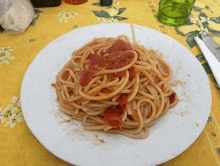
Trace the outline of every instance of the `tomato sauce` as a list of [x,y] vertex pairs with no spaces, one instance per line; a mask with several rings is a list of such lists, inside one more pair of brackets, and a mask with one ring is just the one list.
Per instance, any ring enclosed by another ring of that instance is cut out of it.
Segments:
[[169,101],[171,105],[175,100],[175,97],[176,93],[172,93],[169,97]]
[[111,92],[111,91],[106,88],[104,88],[104,90],[103,88],[101,92],[107,94]]
[[132,121],[133,119],[134,118],[130,115],[127,115],[128,119]]
[[108,49],[107,49],[105,53],[110,53],[116,51],[125,51],[132,50],[132,47],[124,41],[121,39],[117,39],[119,40],[115,41],[113,45]]
[[115,55],[113,58],[113,56],[110,58],[108,58],[108,64],[106,68],[106,69],[111,70],[117,69],[121,68],[125,66],[131,62],[134,56],[133,57],[133,53],[129,52],[122,52],[124,53],[119,52],[119,54],[113,54]]
[[68,79],[69,75],[69,71],[65,71],[65,78]]
[[125,94],[121,94],[117,100],[116,100],[119,104],[122,108],[124,106],[122,105],[128,104],[127,95]]
[[[133,53],[129,52],[124,52],[119,51],[111,53],[110,53],[108,57],[108,64],[106,68],[108,70],[112,70],[121,68],[127,65],[132,61],[133,57]],[[119,72],[115,74],[108,74],[108,77],[114,76],[114,75],[118,77],[122,77],[126,75],[126,72],[124,71],[120,72]]]
[[56,86],[56,84],[52,83],[51,86],[55,88]]
[[130,67],[132,68],[129,68],[129,77],[130,79],[134,79],[136,74],[135,68],[134,67]]
[[91,62],[90,66],[97,66],[97,68],[105,67],[107,61],[106,58],[102,57],[95,53],[96,54],[92,54],[90,53],[88,57],[88,58]]
[[126,109],[126,106],[124,105],[122,106],[118,105],[117,107],[120,114],[123,114]]
[[95,72],[90,70],[86,70],[82,75],[80,79],[80,84],[83,86],[87,86],[91,80],[92,80],[95,73]]
[[121,116],[119,114],[116,109],[112,106],[110,107],[108,107],[105,112],[104,117],[104,121],[105,121],[114,128],[118,128],[122,129],[122,122],[123,124]]
[[[70,74],[69,71],[65,71],[65,76],[66,80],[67,80]],[[73,71],[75,69],[72,67],[67,67]]]
[[[104,52],[101,52],[101,55],[98,55],[96,50],[94,54],[90,53],[88,57],[88,58],[90,61],[89,71],[85,71],[82,75],[80,80],[80,84],[83,86],[87,86],[89,82],[93,79],[94,73],[95,71],[99,71],[104,69],[109,70],[113,70],[121,68],[127,65],[132,61],[134,56],[132,52],[123,52],[126,51],[130,50],[133,48],[131,46],[121,39],[118,39],[111,47]],[[107,74],[108,77],[111,77],[116,76],[120,78],[126,75],[126,71],[121,71],[123,72],[120,72],[112,74]],[[136,73],[135,72],[134,68],[130,68],[132,69],[129,69],[130,76],[129,76],[131,79],[134,78]],[[66,80],[69,76],[69,72],[65,72],[65,74]],[[106,57],[103,57],[104,53],[105,54],[108,53],[110,54]],[[139,55],[138,51],[137,54]]]

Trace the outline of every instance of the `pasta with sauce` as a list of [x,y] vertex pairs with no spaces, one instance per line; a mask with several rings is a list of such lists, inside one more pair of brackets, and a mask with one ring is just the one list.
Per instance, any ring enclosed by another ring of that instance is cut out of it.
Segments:
[[138,139],[145,138],[149,135],[148,127],[154,124],[159,116],[164,115],[169,109],[177,104],[178,98],[176,94],[167,81],[171,78],[172,74],[171,68],[154,49],[149,50],[144,47],[139,45],[135,42],[131,44],[127,36],[122,35],[117,38],[95,38],[90,42],[72,53],[72,58],[62,69],[58,74],[56,78],[56,82],[55,86],[58,100],[60,104],[59,109],[65,113],[71,116],[72,119],[82,122],[85,130],[100,130],[109,133],[115,133]]

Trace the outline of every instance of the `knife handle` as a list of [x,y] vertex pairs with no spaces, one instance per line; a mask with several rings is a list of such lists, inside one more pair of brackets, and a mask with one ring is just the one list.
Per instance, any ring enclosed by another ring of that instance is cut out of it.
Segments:
[[194,38],[196,42],[201,50],[203,54],[211,69],[214,76],[219,87],[220,87],[220,63],[212,53],[207,47],[205,44],[200,38],[196,37]]

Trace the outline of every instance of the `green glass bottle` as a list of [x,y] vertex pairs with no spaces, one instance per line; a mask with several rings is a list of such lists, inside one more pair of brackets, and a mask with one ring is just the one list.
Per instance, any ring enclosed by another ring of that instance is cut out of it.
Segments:
[[178,26],[183,25],[187,23],[187,19],[191,11],[194,4],[195,0],[160,0],[159,9],[157,17],[160,22],[167,25],[172,26]]

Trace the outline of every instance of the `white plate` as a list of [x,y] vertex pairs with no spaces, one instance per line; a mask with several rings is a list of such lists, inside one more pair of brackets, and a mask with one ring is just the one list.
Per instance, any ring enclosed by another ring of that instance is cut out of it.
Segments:
[[71,53],[96,37],[116,37],[123,34],[127,35],[132,40],[132,33],[130,24],[102,24],[85,27],[72,31],[58,38],[45,47],[36,57],[29,67],[23,79],[21,90],[21,104],[24,117],[29,128],[42,145],[52,153],[62,159],[73,164],[85,166],[91,165],[98,166],[110,166],[114,165],[127,166],[142,166],[159,164],[167,161],[175,157],[184,151],[195,141],[202,131],[207,121],[211,108],[211,93],[208,78],[202,66],[192,53],[185,47],[177,41],[172,38],[157,31],[142,26],[134,25],[137,42],[149,49],[153,48],[163,53],[164,60],[169,63],[173,70],[173,75],[170,82],[178,84],[172,88],[178,93],[180,101],[177,106],[167,112],[164,116],[160,117],[154,125],[149,128],[151,134],[148,138],[140,140],[133,139],[120,135],[107,134],[102,132],[84,131],[81,123],[76,121],[66,122],[70,118],[58,110],[58,104],[56,97],[55,89],[51,87],[51,83],[55,83],[55,78],[57,74],[68,61],[71,57]]

